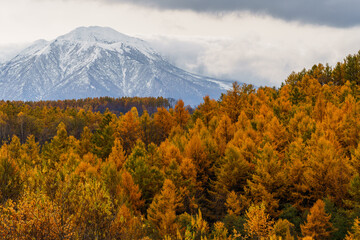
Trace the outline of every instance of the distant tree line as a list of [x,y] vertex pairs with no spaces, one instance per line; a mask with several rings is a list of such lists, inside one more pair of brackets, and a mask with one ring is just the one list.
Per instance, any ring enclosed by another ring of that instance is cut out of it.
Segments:
[[[142,98],[138,97],[125,97],[121,98],[102,97],[98,98],[92,98],[68,100],[27,102],[19,101],[0,101],[0,141],[9,141],[13,135],[18,136],[23,144],[29,135],[34,135],[35,139],[42,144],[46,141],[49,141],[56,133],[56,127],[61,122],[65,123],[69,132],[76,137],[80,137],[83,127],[88,126],[91,130],[95,129],[102,114],[109,112],[119,116],[129,111],[133,108],[138,109],[139,116],[146,112],[151,115],[157,112],[158,107],[168,109],[173,108],[175,100],[170,98],[154,97],[146,97]],[[191,107],[186,108],[192,111]]]
[[71,100],[43,101],[30,101],[23,103],[33,108],[36,107],[57,107],[61,109],[72,108],[88,110],[96,112],[104,113],[107,109],[111,112],[117,115],[128,112],[132,107],[136,107],[141,116],[145,109],[150,115],[156,112],[159,107],[171,108],[175,106],[176,100],[172,98],[155,97],[124,97],[120,98],[104,97],[98,97],[100,98],[95,98],[75,99]]

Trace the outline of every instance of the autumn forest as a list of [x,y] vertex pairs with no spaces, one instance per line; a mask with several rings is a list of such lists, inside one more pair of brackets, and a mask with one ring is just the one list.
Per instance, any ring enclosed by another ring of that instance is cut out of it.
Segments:
[[184,106],[182,99],[175,103],[163,98],[100,98],[77,100],[30,102],[0,101],[0,239],[168,239],[180,240],[231,239],[270,239],[274,240],[311,239],[360,239],[360,53],[348,56],[334,67],[318,64],[307,70],[290,74],[281,88],[259,87],[236,84],[217,100],[204,96],[203,102],[194,109]]

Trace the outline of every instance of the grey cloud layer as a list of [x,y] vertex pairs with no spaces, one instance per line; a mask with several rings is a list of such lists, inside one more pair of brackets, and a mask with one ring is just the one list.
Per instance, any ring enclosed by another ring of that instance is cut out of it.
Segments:
[[110,3],[129,3],[162,9],[175,9],[192,10],[200,12],[219,12],[242,11],[249,11],[261,14],[268,14],[275,17],[287,20],[292,20],[315,24],[328,25],[340,27],[350,27],[360,24],[360,15],[358,12],[360,8],[360,1],[354,0],[97,0]]

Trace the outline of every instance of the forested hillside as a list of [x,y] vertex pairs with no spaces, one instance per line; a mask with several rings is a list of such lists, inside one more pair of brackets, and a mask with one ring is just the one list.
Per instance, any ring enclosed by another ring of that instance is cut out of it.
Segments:
[[166,105],[151,114],[135,107],[123,114],[108,111],[96,112],[101,107],[95,103],[90,107],[58,101],[56,106],[40,103],[0,102],[0,137],[3,141],[0,152],[0,239],[287,239],[360,239],[360,120],[360,53],[347,57],[333,68],[319,64],[308,70],[291,74],[280,89],[236,84],[217,101],[206,97],[191,115],[180,99],[173,109]]
[[[54,101],[23,102],[19,101],[0,101],[0,142],[7,141],[14,135],[20,138],[20,142],[24,143],[29,135],[33,135],[38,142],[42,145],[46,141],[50,141],[56,134],[56,129],[60,122],[64,123],[69,134],[78,138],[86,125],[92,131],[96,129],[98,123],[102,120],[104,112],[110,112],[118,116],[130,111],[134,106],[141,115],[145,110],[149,114],[155,113],[160,106],[167,109],[176,104],[174,99],[165,99],[161,97],[155,98],[154,97],[142,98],[137,97],[131,98],[127,97],[119,98],[102,97],[100,98],[91,98],[74,100]],[[193,109],[189,108],[190,112]]]

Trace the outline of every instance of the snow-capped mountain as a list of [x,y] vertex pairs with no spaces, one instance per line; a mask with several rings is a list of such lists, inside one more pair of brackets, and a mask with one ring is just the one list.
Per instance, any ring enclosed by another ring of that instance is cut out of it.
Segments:
[[189,73],[170,64],[142,40],[124,35],[110,28],[98,27],[80,27],[65,35],[59,37],[52,41],[39,40],[8,61],[0,65],[0,99],[11,100],[21,100],[28,101],[43,100],[74,99],[90,97],[111,96],[109,97],[138,96],[142,97],[149,96],[160,96],[178,99],[183,99],[186,104],[196,105],[202,102],[202,98],[206,95],[216,99],[231,86],[231,82],[204,77]]

